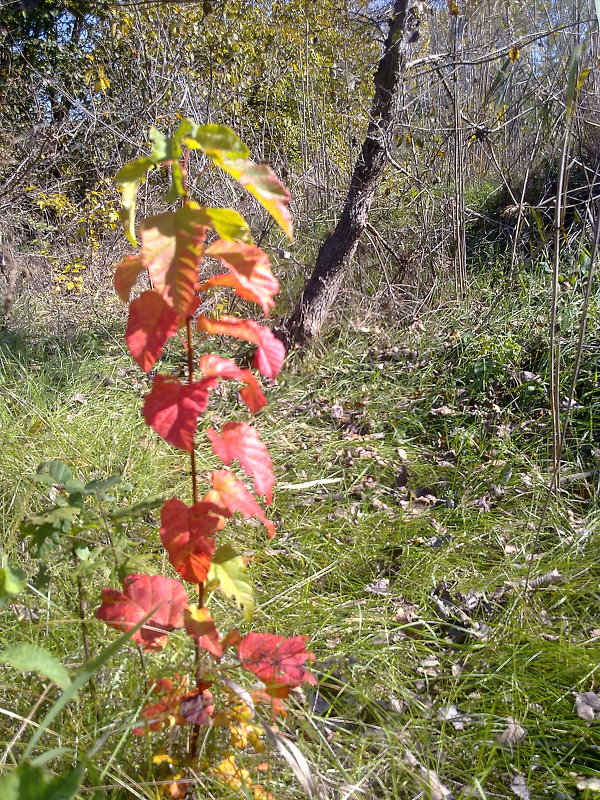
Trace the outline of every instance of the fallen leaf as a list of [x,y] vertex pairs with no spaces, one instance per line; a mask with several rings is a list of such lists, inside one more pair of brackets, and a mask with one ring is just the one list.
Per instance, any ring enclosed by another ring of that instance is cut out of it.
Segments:
[[526,737],[526,731],[513,717],[507,717],[507,728],[497,736],[497,740],[500,745],[512,748]]
[[578,693],[574,693],[575,697],[575,703],[577,714],[580,718],[590,722],[596,719],[596,714],[600,713],[600,695],[590,691],[588,692]]
[[514,794],[522,800],[529,800],[530,797],[528,788],[525,779],[522,775],[514,775],[511,780],[510,787]]

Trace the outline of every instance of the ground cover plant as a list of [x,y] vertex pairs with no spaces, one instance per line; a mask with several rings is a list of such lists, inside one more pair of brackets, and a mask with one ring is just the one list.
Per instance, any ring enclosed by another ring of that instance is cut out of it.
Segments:
[[[248,560],[258,599],[256,626],[280,635],[302,630],[319,657],[313,668],[319,684],[299,695],[282,728],[305,754],[324,796],[404,798],[417,796],[492,797],[592,797],[599,771],[595,702],[599,648],[597,549],[597,429],[593,417],[597,401],[598,296],[592,303],[589,344],[576,396],[588,398],[574,411],[562,475],[572,478],[552,500],[538,541],[535,537],[548,479],[550,414],[547,409],[545,356],[536,337],[544,335],[549,296],[543,275],[531,274],[524,292],[518,280],[500,303],[492,275],[475,286],[470,304],[448,304],[423,317],[412,329],[382,331],[373,323],[346,326],[305,360],[293,359],[272,388],[262,434],[281,478],[270,515],[279,531],[265,551],[262,525],[233,525],[233,543]],[[78,479],[121,475],[130,506],[153,496],[184,495],[189,479],[178,455],[145,427],[138,410],[152,383],[132,363],[121,342],[123,310],[117,305],[95,325],[70,328],[68,318],[18,313],[22,325],[2,339],[3,529],[47,505],[50,487],[30,480],[39,462],[50,457],[69,462]],[[100,749],[83,785],[108,798],[155,797],[160,780],[171,781],[175,768],[151,764],[157,743],[128,732],[149,699],[139,677],[139,657],[130,648],[96,675],[97,690],[105,700],[97,713],[82,699],[48,736],[58,745],[84,751],[109,731],[111,747]],[[37,587],[36,566],[16,541],[7,557],[26,571],[30,586],[3,609],[3,647],[27,638],[61,656],[71,670],[84,661],[73,572],[58,556],[48,557],[48,576]],[[44,690],[42,710],[56,690],[9,668],[4,672],[2,709],[27,720]],[[162,572],[168,569],[158,541],[159,514],[127,523],[135,554]],[[169,648],[146,660],[150,678],[177,662],[187,637],[175,631]],[[267,787],[277,797],[296,798],[304,792],[279,762]],[[19,757],[23,723],[3,715],[5,764]],[[577,317],[577,297],[565,297],[563,340],[567,363]],[[208,423],[217,428],[227,420],[232,386],[208,410]],[[511,357],[501,373],[473,382],[483,362],[502,353]],[[173,339],[165,346],[165,370],[183,367],[178,343]],[[98,597],[107,580],[96,571],[86,580],[89,596]],[[100,621],[90,621],[93,648],[110,640]],[[218,469],[214,453],[198,450],[198,470]],[[231,607],[219,600],[217,627],[233,619]],[[203,796],[223,797],[223,790],[205,778]],[[60,773],[61,755],[46,768]],[[522,584],[530,569],[530,590]]]

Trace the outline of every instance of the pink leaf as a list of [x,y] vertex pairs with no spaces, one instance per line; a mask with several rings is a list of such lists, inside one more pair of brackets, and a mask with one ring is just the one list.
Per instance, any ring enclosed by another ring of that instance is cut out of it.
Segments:
[[201,208],[196,203],[186,203],[182,208],[146,218],[140,227],[142,262],[148,270],[154,289],[182,316],[189,315],[198,278],[198,265],[202,257],[207,228]]
[[129,309],[129,317],[126,332],[126,341],[133,359],[137,362],[141,369],[147,372],[152,368],[159,357],[168,338],[176,335],[178,328],[178,316],[176,311],[164,301],[160,295],[153,291],[147,291],[131,302]]
[[247,384],[240,392],[240,396],[253,414],[258,413],[266,404],[266,398],[254,374],[248,369],[241,369],[233,360],[224,358],[213,354],[209,354],[201,357],[199,364],[203,374],[207,377],[219,377],[233,379],[245,382]]
[[267,504],[272,503],[273,488],[275,484],[275,479],[272,468],[273,464],[266,447],[259,438],[256,429],[244,422],[239,423],[229,422],[223,426],[220,434],[211,428],[206,431],[216,455],[229,467],[235,458],[239,461],[246,474],[254,477],[254,484],[257,493],[265,496]]
[[216,384],[216,378],[206,378],[201,381],[190,384],[183,384],[173,376],[157,375],[150,392],[145,398],[143,413],[145,420],[160,436],[175,447],[192,452],[194,445],[194,436],[200,414],[205,411],[209,400],[209,392]]
[[269,687],[276,687],[288,690],[304,682],[316,683],[314,676],[306,670],[305,662],[314,659],[314,655],[306,650],[308,636],[296,636],[288,638],[274,634],[260,633],[250,633],[243,637],[238,647],[238,653],[242,667],[252,672]]
[[208,651],[219,661],[223,654],[223,650],[215,624],[207,608],[199,608],[195,605],[190,605],[184,612],[184,623],[187,633],[195,639],[200,647]]
[[279,283],[272,273],[269,259],[266,253],[256,246],[251,244],[224,240],[217,240],[208,247],[204,254],[219,260],[231,271],[227,273],[210,278],[198,288],[203,290],[216,286],[224,286],[234,288],[238,296],[261,305],[266,318],[275,304],[273,297],[279,290]]
[[145,268],[140,254],[130,255],[126,256],[115,268],[114,281],[115,290],[120,298],[127,303],[132,289],[137,279],[140,272]]
[[177,580],[158,575],[130,574],[123,579],[123,592],[109,588],[102,590],[102,605],[96,610],[96,616],[110,626],[122,631],[128,631],[144,618],[149,612],[153,611],[151,617],[131,638],[148,650],[161,650],[167,642],[167,632],[183,627],[183,610],[188,604],[188,597],[182,584]]
[[161,512],[161,523],[160,534],[162,542],[169,555],[169,560],[184,580],[198,584],[206,580],[216,545],[214,534],[225,526],[225,519],[214,511],[214,507],[207,503],[198,503],[190,507],[176,498],[171,498],[164,503]]
[[223,315],[220,319],[213,319],[203,316],[198,316],[197,323],[199,330],[213,334],[221,334],[228,335],[243,339],[257,345],[257,350],[255,354],[253,363],[266,378],[275,378],[281,369],[285,356],[285,348],[282,342],[276,338],[269,329],[252,320],[246,320],[227,315]]
[[244,518],[257,517],[266,527],[270,539],[275,535],[275,527],[266,517],[262,509],[248,490],[241,481],[237,480],[230,470],[221,470],[211,473],[213,489],[205,495],[204,501],[213,503],[217,508],[217,512],[225,516],[231,516],[236,512],[240,512]]

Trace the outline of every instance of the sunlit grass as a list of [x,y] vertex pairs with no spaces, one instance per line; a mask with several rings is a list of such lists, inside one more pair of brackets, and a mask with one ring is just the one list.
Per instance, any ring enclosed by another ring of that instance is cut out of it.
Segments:
[[[320,345],[305,360],[293,355],[257,424],[272,453],[281,486],[271,512],[279,536],[269,543],[261,526],[232,524],[230,537],[248,557],[257,595],[256,630],[310,635],[321,683],[317,698],[308,690],[287,724],[332,796],[394,798],[436,795],[433,775],[457,797],[514,797],[510,780],[523,775],[532,797],[575,796],[573,775],[600,774],[598,731],[575,715],[572,692],[597,689],[600,636],[597,487],[585,478],[552,500],[541,528],[540,517],[548,476],[548,436],[543,359],[536,364],[542,388],[522,386],[528,348],[543,310],[544,296],[464,308],[450,306],[422,319],[424,331],[347,332]],[[83,479],[118,473],[130,484],[132,501],[159,494],[189,498],[187,462],[145,427],[140,415],[141,399],[149,384],[122,349],[120,322],[82,324],[61,337],[27,324],[0,341],[0,470],[4,542],[21,518],[43,505],[44,497],[30,486],[38,462],[61,458]],[[97,678],[99,709],[83,694],[45,741],[82,752],[105,733],[110,736],[86,782],[103,798],[156,797],[150,743],[124,734],[147,696],[136,649],[128,648]],[[68,565],[52,560],[48,586],[19,596],[17,606],[2,610],[1,646],[25,639],[47,646],[74,671],[83,659],[74,586]],[[40,696],[40,682],[4,672],[1,707],[26,718]],[[589,469],[594,431],[584,409],[571,428],[565,473]],[[189,653],[186,638],[175,634],[164,653],[146,658],[148,676],[180,670]],[[436,589],[457,600],[471,591],[490,606],[458,619],[445,619],[432,594]],[[20,723],[4,715],[0,720],[0,745],[8,765],[17,759],[26,734],[12,742]],[[302,796],[284,764],[277,765],[271,789],[278,799]],[[132,550],[159,551],[155,517],[140,525]],[[34,575],[35,566],[17,536],[5,557]],[[522,580],[546,574],[558,568],[563,583],[525,592]],[[236,392],[227,390],[208,414],[211,425],[228,417]],[[115,576],[95,575],[87,583],[93,609],[103,585],[116,584]],[[214,609],[224,628],[240,622],[233,608],[223,601]],[[97,650],[113,634],[92,620],[92,643]],[[179,370],[181,357],[174,342],[168,350],[165,370]],[[199,448],[199,469],[207,471],[217,465],[211,453]],[[504,741],[510,718],[525,732],[510,743]],[[222,790],[207,781],[197,797],[224,797]],[[414,495],[427,488],[437,501],[415,503]],[[402,464],[408,467],[408,489],[396,485]],[[509,586],[502,601],[493,598],[502,586]],[[33,716],[38,720],[55,689]],[[595,368],[591,354],[585,367],[590,375]]]

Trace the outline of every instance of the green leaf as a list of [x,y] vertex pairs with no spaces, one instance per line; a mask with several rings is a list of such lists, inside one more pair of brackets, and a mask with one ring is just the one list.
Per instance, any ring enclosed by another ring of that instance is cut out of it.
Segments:
[[133,245],[137,246],[137,240],[135,234],[135,210],[138,190],[143,179],[154,166],[153,160],[148,157],[140,157],[124,165],[117,174],[115,179],[120,188],[121,192],[123,209],[120,214],[126,236]]
[[53,775],[44,770],[41,766],[35,766],[24,760],[18,767],[0,778],[0,797],[4,800],[71,800],[77,792],[81,784],[85,767],[82,763],[69,772],[59,775]]
[[182,150],[180,141],[175,138],[168,138],[153,126],[150,129],[149,136],[153,144],[152,150],[150,158],[154,164],[174,161],[182,157]]
[[213,228],[221,239],[245,242],[251,244],[253,243],[251,232],[249,227],[246,221],[242,215],[232,209],[222,208],[212,208],[204,207],[203,209],[207,218],[207,224]]
[[19,569],[13,569],[8,566],[0,568],[0,607],[11,601],[13,597],[19,594],[26,587],[26,577],[24,572]]
[[100,479],[91,481],[86,484],[85,485],[82,491],[83,494],[93,495],[97,495],[104,499],[106,490],[110,489],[121,482],[121,477],[118,475],[112,475],[105,479]]
[[192,149],[201,149],[211,158],[221,159],[225,158],[238,159],[245,159],[249,157],[250,151],[233,130],[226,126],[217,124],[207,124],[196,127],[192,136],[185,138],[185,144]]
[[208,576],[207,589],[211,590],[218,587],[226,596],[233,600],[238,608],[242,610],[247,621],[251,621],[254,614],[254,594],[252,585],[242,558],[230,545],[225,544],[216,549]]
[[44,648],[25,642],[6,649],[0,652],[0,663],[6,663],[21,672],[36,671],[52,681],[62,689],[66,689],[71,683],[68,673],[61,662]]
[[63,485],[73,478],[72,473],[69,467],[56,459],[41,463],[38,467],[34,479],[35,482],[42,483],[49,485]]
[[152,575],[157,574],[157,568],[150,556],[145,556],[140,554],[136,554],[128,557],[117,566],[117,574],[121,583],[127,575],[141,573]]
[[133,505],[123,507],[109,513],[108,516],[114,521],[120,521],[138,517],[152,510],[163,506],[164,501],[164,497],[160,496],[147,499]]
[[256,164],[248,158],[249,154],[248,148],[230,128],[220,125],[211,124],[196,127],[194,136],[185,138],[185,142],[191,149],[201,149],[219,167],[230,175],[259,201],[291,239],[293,238],[291,216],[289,210],[290,194],[268,165]]
[[163,198],[163,202],[167,204],[175,204],[178,198],[187,196],[184,183],[184,173],[179,161],[173,161],[171,168],[171,184],[169,189]]

